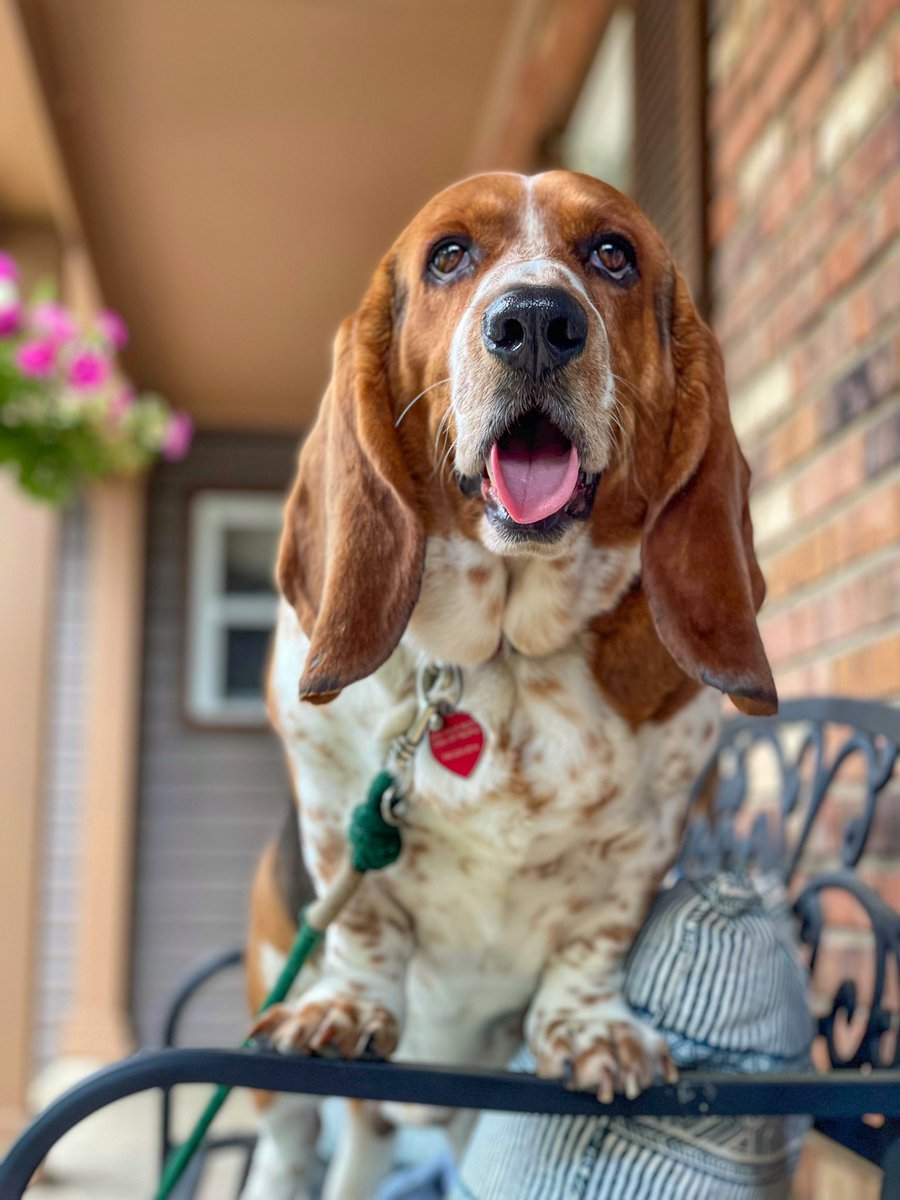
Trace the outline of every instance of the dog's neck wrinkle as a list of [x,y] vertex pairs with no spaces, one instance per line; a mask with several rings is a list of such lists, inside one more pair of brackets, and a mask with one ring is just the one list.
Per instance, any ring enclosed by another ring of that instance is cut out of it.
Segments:
[[612,549],[597,549],[587,537],[577,538],[559,558],[503,558],[467,538],[453,537],[429,539],[422,592],[409,626],[410,637],[423,652],[439,660],[466,666],[487,662],[496,655],[503,639],[517,652],[528,657],[542,657],[573,646],[596,614],[611,611],[640,568],[637,545]]

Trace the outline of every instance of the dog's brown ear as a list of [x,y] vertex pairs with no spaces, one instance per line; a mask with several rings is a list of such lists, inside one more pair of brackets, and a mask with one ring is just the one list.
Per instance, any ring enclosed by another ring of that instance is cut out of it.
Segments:
[[674,411],[662,480],[650,503],[642,541],[642,579],[658,634],[685,673],[728,694],[741,711],[757,716],[777,712],[776,689],[754,616],[765,596],[765,584],[755,556],[748,498],[750,471],[736,441],[729,415],[722,360],[715,337],[698,315],[684,281],[676,273],[671,298],[671,348],[674,372]]
[[311,644],[300,684],[301,698],[325,703],[351,683],[372,673],[388,658],[400,640],[419,593],[424,559],[424,532],[412,476],[405,461],[394,424],[389,384],[388,360],[392,333],[390,268],[386,259],[377,271],[359,310],[342,325],[335,344],[333,374],[317,420],[301,451],[296,481],[287,503],[277,573],[279,588],[295,609]]

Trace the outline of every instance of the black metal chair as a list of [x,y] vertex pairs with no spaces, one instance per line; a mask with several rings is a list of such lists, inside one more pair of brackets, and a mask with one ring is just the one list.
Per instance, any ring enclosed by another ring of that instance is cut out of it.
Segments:
[[[236,949],[215,955],[193,969],[177,989],[170,1003],[163,1023],[162,1046],[166,1049],[178,1049],[182,1020],[189,1006],[205,985],[225,973],[244,966],[244,949]],[[190,1200],[196,1193],[204,1173],[208,1157],[222,1150],[240,1150],[242,1155],[242,1166],[239,1178],[238,1195],[249,1173],[256,1137],[252,1130],[244,1134],[224,1136],[210,1134],[201,1145],[178,1184],[173,1194],[173,1200]],[[172,1089],[170,1085],[161,1088],[160,1155],[160,1174],[163,1169],[169,1154],[174,1147]]]
[[[632,1102],[618,1097],[605,1112],[670,1116],[807,1113],[823,1133],[880,1166],[884,1173],[883,1200],[900,1200],[900,1012],[889,1006],[889,980],[900,978],[900,917],[857,873],[900,752],[900,711],[883,705],[837,698],[787,701],[776,718],[727,721],[718,749],[695,785],[696,810],[685,836],[678,869],[691,876],[733,866],[756,866],[778,874],[790,888],[813,972],[827,953],[823,896],[834,890],[852,896],[868,923],[873,982],[870,996],[861,1000],[858,980],[843,979],[818,1023],[831,1069],[816,1073],[746,1077],[696,1071],[685,1073],[677,1085],[656,1085]],[[0,1165],[0,1200],[18,1200],[37,1166],[61,1135],[89,1114],[123,1096],[154,1087],[163,1090],[163,1155],[171,1146],[171,1090],[179,1084],[203,1082],[278,1091],[402,1101],[469,1108],[569,1114],[596,1113],[595,1098],[568,1091],[554,1083],[507,1072],[450,1070],[442,1067],[282,1057],[266,1051],[173,1049],[183,1009],[211,977],[240,963],[239,950],[209,960],[179,989],[166,1022],[163,1051],[143,1052],[86,1080],[51,1105],[25,1132]],[[818,873],[803,877],[804,854],[830,805],[842,801],[841,790],[853,791],[836,864],[828,861]],[[179,1200],[192,1196],[208,1154],[239,1145],[249,1161],[253,1138],[211,1138],[178,1189]],[[775,788],[762,798],[749,784],[758,754],[769,754]],[[878,1127],[862,1119],[865,1113],[885,1118]]]
[[[840,697],[783,702],[778,717],[761,720],[739,718],[726,723],[714,757],[695,785],[695,797],[702,796],[714,782],[712,813],[695,815],[688,826],[679,861],[683,873],[693,877],[729,867],[748,866],[777,874],[789,889],[814,980],[828,926],[823,915],[823,895],[840,891],[852,897],[869,926],[873,985],[869,998],[860,999],[858,980],[844,978],[817,1022],[832,1071],[822,1077],[835,1083],[848,1077],[838,1072],[858,1071],[872,1086],[872,1100],[853,1117],[829,1111],[827,1104],[814,1115],[816,1129],[884,1169],[884,1197],[900,1195],[900,1122],[875,1100],[887,1095],[879,1089],[900,1066],[900,1011],[887,1005],[888,984],[900,982],[900,916],[857,873],[878,812],[878,800],[894,777],[900,746],[900,711],[883,705]],[[840,775],[847,765],[856,769],[845,788],[854,795],[840,828],[839,861],[810,875],[802,872],[812,836],[835,796]],[[768,749],[776,770],[777,785],[769,804],[752,809],[752,756],[762,748]],[[863,1112],[888,1117],[880,1128],[863,1121]],[[890,799],[900,804],[900,792]]]

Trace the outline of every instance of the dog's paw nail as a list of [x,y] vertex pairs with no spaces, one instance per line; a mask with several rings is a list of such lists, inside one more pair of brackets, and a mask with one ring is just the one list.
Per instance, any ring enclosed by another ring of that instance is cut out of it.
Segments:
[[330,1053],[335,1035],[337,1031],[335,1024],[332,1022],[328,1022],[319,1029],[312,1038],[309,1043],[309,1048],[318,1055],[322,1056],[326,1056]]
[[362,1057],[369,1059],[377,1059],[379,1056],[377,1046],[377,1033],[371,1032],[365,1040],[362,1050]]
[[600,1080],[597,1095],[599,1100],[605,1104],[609,1104],[613,1101],[615,1094],[614,1080],[610,1071],[604,1068],[600,1073]]

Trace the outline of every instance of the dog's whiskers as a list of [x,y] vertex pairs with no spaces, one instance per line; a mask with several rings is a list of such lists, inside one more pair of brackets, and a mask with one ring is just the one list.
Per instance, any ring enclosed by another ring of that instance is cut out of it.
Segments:
[[630,389],[636,397],[640,396],[639,390],[630,382],[611,372],[613,383],[608,392],[609,404],[607,411],[611,422],[616,431],[614,442],[626,463],[633,466],[633,422],[624,420],[617,393],[618,386]]
[[435,435],[433,450],[435,456],[437,455],[441,438],[449,434],[449,427],[450,409],[448,408],[442,417],[438,425]]
[[407,404],[395,422],[395,428],[398,428],[405,417],[412,408],[422,397],[435,388],[442,385],[450,382],[450,378],[446,377],[435,382],[424,389]]
[[639,389],[632,383],[614,372],[610,371],[610,377],[619,385],[630,390],[633,396],[637,399],[639,399],[641,394]]
[[438,469],[442,483],[446,486],[448,475],[449,474],[446,469],[451,455],[455,450],[456,446],[456,440],[452,439],[448,445]]
[[[451,438],[449,422],[452,411],[448,408],[438,425],[435,435],[433,450],[435,464],[432,474],[432,478],[439,478],[443,489],[446,487],[447,477],[445,470],[448,458],[455,448],[456,444],[455,439]],[[442,442],[446,442],[446,448],[439,463],[438,460]]]

